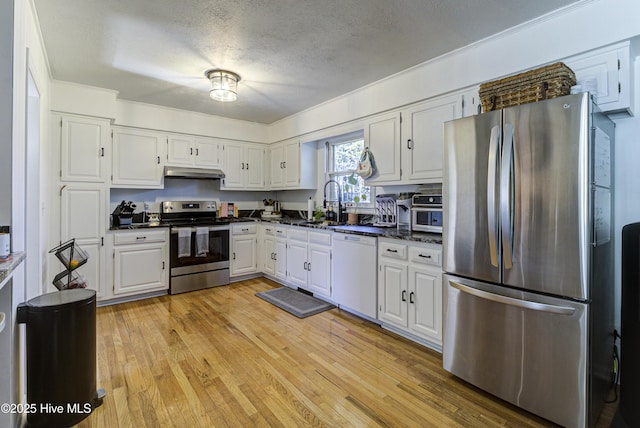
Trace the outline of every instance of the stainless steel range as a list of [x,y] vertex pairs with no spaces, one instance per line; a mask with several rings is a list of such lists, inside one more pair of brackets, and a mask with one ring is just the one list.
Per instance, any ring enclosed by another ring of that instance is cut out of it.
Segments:
[[215,201],[167,201],[162,203],[161,210],[161,219],[163,223],[170,225],[170,283],[169,294],[175,294],[229,284],[229,222],[217,219],[217,205]]

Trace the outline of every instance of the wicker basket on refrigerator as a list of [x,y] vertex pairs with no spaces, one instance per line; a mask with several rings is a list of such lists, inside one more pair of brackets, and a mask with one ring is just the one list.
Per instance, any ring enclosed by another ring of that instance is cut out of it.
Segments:
[[493,81],[480,84],[479,94],[483,111],[486,112],[547,99],[568,95],[572,86],[576,85],[576,77],[574,72],[562,62],[553,64]]

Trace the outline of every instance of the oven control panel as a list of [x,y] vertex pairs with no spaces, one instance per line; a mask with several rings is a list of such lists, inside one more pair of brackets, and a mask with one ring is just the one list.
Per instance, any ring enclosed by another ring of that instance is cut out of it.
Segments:
[[215,213],[217,210],[217,205],[216,201],[166,201],[162,203],[162,213],[201,213],[203,212],[208,213]]
[[412,197],[413,198],[412,205],[414,206],[435,207],[442,206],[442,195],[433,195],[417,194]]

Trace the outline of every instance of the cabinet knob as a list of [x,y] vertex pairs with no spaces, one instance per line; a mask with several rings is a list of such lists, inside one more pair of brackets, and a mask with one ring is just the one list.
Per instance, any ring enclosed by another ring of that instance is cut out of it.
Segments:
[[411,304],[415,303],[414,298],[415,293],[413,292],[410,293],[409,301]]
[[405,302],[406,302],[406,290],[403,290],[402,293],[402,301]]
[[412,149],[412,141],[413,140],[409,139],[407,141],[407,149]]

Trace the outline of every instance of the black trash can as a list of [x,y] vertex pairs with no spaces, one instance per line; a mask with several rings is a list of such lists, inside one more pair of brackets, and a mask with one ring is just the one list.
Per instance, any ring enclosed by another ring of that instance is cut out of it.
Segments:
[[101,405],[105,391],[96,389],[96,291],[87,289],[70,289],[38,296],[18,306],[17,321],[26,324],[26,345],[27,403],[29,407],[27,417],[27,427],[70,427],[84,419],[97,407]]

